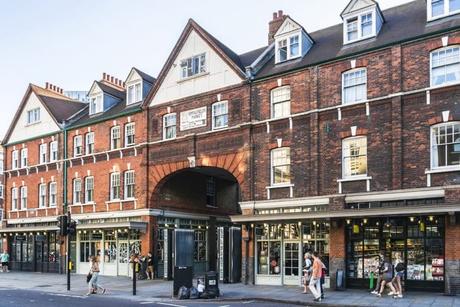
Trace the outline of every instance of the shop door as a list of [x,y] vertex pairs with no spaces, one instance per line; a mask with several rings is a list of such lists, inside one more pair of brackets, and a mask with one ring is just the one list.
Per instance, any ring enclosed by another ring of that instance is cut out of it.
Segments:
[[128,241],[118,241],[118,253],[117,257],[118,267],[118,275],[121,276],[128,276],[130,266],[129,263],[129,256],[130,258],[129,251],[129,245]]
[[283,280],[283,284],[288,285],[300,285],[301,272],[302,272],[301,266],[301,262],[300,257],[301,257],[300,246],[300,242],[284,242],[284,250],[283,257],[284,255]]
[[35,243],[35,272],[44,272],[43,268],[44,262],[44,246],[43,242],[37,241]]

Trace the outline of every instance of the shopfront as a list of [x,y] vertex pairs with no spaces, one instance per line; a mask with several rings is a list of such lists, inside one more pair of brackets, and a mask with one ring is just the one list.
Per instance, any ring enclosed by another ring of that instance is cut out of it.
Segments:
[[378,266],[379,253],[383,252],[394,265],[401,260],[405,266],[404,278],[406,289],[419,289],[435,291],[444,291],[444,250],[445,216],[410,216],[408,217],[346,219],[346,255],[347,283],[348,287],[369,288],[370,278],[375,278],[375,272]]
[[[293,223],[281,224],[259,224],[255,225],[255,234],[256,244],[255,249],[256,261],[255,283],[266,285],[301,285],[302,270],[304,265],[303,257],[305,252],[309,252],[318,251],[324,263],[328,266],[329,256],[329,221],[325,220],[320,220],[316,221],[305,221]],[[329,278],[327,277],[325,286],[328,287],[329,283]]]

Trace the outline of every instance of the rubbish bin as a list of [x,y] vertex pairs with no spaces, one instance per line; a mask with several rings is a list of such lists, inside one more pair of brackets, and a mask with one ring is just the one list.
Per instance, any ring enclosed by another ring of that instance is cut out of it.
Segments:
[[174,269],[173,293],[174,296],[176,296],[180,287],[184,286],[188,288],[189,289],[192,287],[193,283],[193,267],[189,266],[175,266]]
[[336,273],[336,290],[345,290],[345,280],[344,282],[345,275],[343,270],[337,270]]
[[218,273],[213,271],[210,271],[206,273],[205,278],[205,288],[208,293],[211,292],[215,293],[215,294],[217,297],[221,295],[220,294],[218,284]]

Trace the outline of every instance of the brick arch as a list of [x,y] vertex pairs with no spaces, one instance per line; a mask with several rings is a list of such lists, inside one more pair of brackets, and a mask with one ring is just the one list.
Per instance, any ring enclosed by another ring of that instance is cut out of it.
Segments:
[[[247,162],[248,153],[244,151],[234,153],[220,154],[212,156],[202,155],[196,158],[195,163],[197,167],[213,167],[222,169],[233,175],[236,180],[241,187],[245,181],[246,170],[248,169]],[[152,166],[150,172],[152,187],[152,191],[154,195],[170,175],[183,170],[191,169],[189,160],[170,162]]]

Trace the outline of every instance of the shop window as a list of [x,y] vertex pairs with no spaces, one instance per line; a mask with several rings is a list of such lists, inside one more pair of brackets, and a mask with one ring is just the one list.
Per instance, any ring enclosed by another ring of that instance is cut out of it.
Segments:
[[433,169],[446,167],[460,167],[460,123],[456,122],[451,122],[438,125],[431,128],[431,165]]
[[289,184],[290,182],[290,148],[286,147],[282,148],[278,148],[271,151],[271,156],[272,172],[271,176],[272,180],[272,185],[276,185]]
[[195,230],[194,233],[194,261],[199,262],[207,261],[206,260],[206,231],[202,230]]
[[364,135],[364,137],[353,137],[342,140],[342,157],[343,161],[342,166],[342,174],[343,178],[350,178],[356,176],[365,176],[367,173],[367,139]]
[[104,249],[104,262],[107,263],[112,263],[116,262],[117,256],[117,248],[116,241],[115,232],[116,231],[112,230],[111,231],[107,231],[105,232]]
[[276,88],[271,91],[271,118],[279,118],[289,116],[291,112],[290,108],[291,98],[291,93],[290,86],[284,86],[282,87]]
[[90,257],[93,256],[100,256],[101,250],[101,244],[102,234],[96,234],[86,233],[86,230],[85,232],[80,234],[80,262],[89,262]]
[[263,225],[265,226],[256,228],[257,254],[257,274],[270,275],[279,275],[281,272],[280,265],[281,267],[281,246],[280,227],[277,225]]

